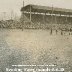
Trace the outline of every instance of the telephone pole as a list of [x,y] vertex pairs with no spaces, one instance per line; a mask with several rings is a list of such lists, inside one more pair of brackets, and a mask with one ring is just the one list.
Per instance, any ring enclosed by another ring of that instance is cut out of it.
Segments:
[[12,9],[11,14],[11,20],[13,20],[14,16],[13,18],[14,14],[14,11]]
[[3,12],[3,20],[6,20],[6,12]]
[[23,3],[23,19],[22,26],[22,30],[23,32],[23,28],[25,24],[23,23],[25,23],[24,20],[24,0]]

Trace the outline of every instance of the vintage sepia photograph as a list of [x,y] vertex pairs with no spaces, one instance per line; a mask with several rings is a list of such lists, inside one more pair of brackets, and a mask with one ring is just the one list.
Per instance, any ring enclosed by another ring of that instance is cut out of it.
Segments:
[[72,0],[0,0],[0,72],[72,72]]

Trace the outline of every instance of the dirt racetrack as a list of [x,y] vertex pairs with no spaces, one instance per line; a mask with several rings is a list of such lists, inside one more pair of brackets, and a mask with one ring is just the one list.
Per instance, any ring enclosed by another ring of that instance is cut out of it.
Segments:
[[55,31],[54,31],[52,35],[50,35],[50,31],[48,30],[40,30],[42,29],[38,30],[26,29],[23,31],[19,29],[18,30],[16,29],[0,29],[0,70],[1,68],[0,72],[5,72],[5,67],[9,67],[14,64],[35,64],[37,65],[42,64],[40,65],[45,64],[54,64],[60,67],[64,67],[65,68],[65,72],[68,72],[72,70],[72,35],[64,34],[66,35],[61,35],[60,32],[60,30],[56,36]]

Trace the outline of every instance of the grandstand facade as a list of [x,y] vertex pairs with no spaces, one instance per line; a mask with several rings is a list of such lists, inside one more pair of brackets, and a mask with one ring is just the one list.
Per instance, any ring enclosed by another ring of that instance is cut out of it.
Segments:
[[66,9],[54,7],[53,6],[51,7],[47,6],[43,6],[35,5],[29,4],[31,5],[28,5],[24,7],[21,8],[21,14],[22,12],[21,18],[23,27],[28,28],[63,28],[61,27],[67,28],[71,28],[72,24],[72,10],[70,9]]

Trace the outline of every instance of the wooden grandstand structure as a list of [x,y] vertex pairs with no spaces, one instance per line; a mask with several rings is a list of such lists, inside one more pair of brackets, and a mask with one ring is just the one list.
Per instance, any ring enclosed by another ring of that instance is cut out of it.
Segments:
[[[72,24],[72,10],[71,9],[57,8],[57,7],[53,7],[53,6],[52,7],[49,7],[49,6],[32,5],[32,4],[27,5],[21,8],[22,16],[24,16],[24,19],[25,19],[25,16],[27,18],[26,20],[23,21],[29,21],[35,24],[37,24],[37,23],[41,25],[42,24],[42,26],[46,26],[45,28],[47,27],[48,24],[51,24],[52,25],[52,24],[64,24],[64,25],[71,25]],[[36,25],[34,26],[35,27]],[[27,20],[27,19],[29,19]],[[39,25],[38,26],[39,26]]]

